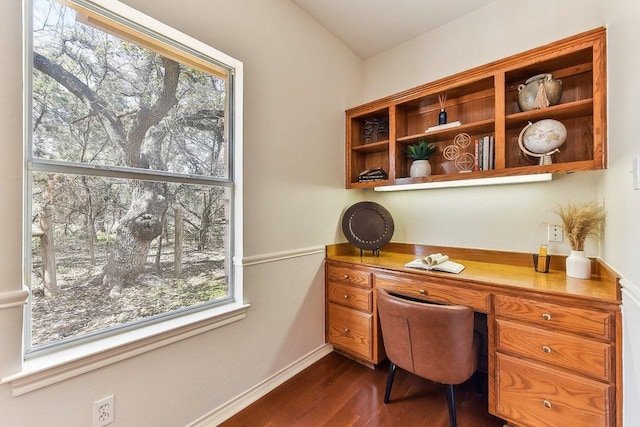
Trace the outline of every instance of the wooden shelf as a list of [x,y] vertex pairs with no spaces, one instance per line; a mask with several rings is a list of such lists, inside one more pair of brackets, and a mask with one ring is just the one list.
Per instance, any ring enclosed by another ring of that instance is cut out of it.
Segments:
[[454,138],[457,134],[464,133],[493,133],[494,129],[494,119],[488,119],[481,121],[472,123],[464,124],[454,127],[440,130],[436,130],[419,134],[400,137],[397,138],[397,143],[406,144],[410,144],[415,143],[420,140],[438,140],[440,141]]
[[389,149],[389,143],[388,139],[383,141],[380,141],[363,145],[356,146],[352,147],[352,151],[360,153],[372,153],[381,152],[385,151]]
[[[606,139],[606,33],[604,28],[599,28],[411,89],[347,110],[346,115],[346,188],[366,188],[424,182],[442,182],[492,177],[573,172],[606,168],[607,164]],[[530,158],[522,153],[518,145],[518,135],[526,124],[544,119],[554,119],[562,122],[567,129],[567,138],[559,153],[552,155],[553,164],[540,166],[535,158]],[[549,72],[555,79],[562,79],[563,91],[559,104],[540,109],[521,112],[518,105],[518,87],[530,77]],[[487,136],[494,138],[494,169],[459,173],[459,166],[443,151],[454,144],[454,138],[461,133],[468,134],[473,144],[460,149],[460,154],[475,156],[475,141]],[[435,145],[438,150],[430,160],[433,175],[423,178],[409,178],[410,163],[405,154],[407,145],[416,143],[422,140]],[[427,132],[428,128],[437,125],[440,108],[439,97],[446,94],[448,122],[461,121],[461,126]],[[378,141],[365,141],[365,126],[374,119],[388,124],[388,133],[381,134]],[[388,173],[388,180],[358,183],[358,173],[371,168],[381,168]]]

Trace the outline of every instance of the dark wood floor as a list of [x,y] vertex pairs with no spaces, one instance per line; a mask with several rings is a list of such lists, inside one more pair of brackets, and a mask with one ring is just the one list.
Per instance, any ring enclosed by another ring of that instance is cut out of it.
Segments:
[[[373,370],[334,352],[325,357],[224,423],[220,427],[262,427],[299,426],[303,427],[326,426],[407,426],[449,427],[445,387],[441,385],[433,383],[398,369],[392,390],[390,404],[384,405],[383,399],[388,367],[386,363]],[[458,422],[458,427],[502,427],[505,422],[487,413],[487,392],[479,395],[477,385],[473,380],[455,387],[455,394]]]

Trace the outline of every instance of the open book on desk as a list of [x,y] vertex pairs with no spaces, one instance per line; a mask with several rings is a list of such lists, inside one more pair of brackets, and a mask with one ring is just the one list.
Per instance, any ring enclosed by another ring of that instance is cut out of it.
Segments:
[[417,259],[404,265],[405,267],[447,272],[458,274],[466,267],[463,265],[449,260],[449,257],[440,253],[432,254],[424,258]]

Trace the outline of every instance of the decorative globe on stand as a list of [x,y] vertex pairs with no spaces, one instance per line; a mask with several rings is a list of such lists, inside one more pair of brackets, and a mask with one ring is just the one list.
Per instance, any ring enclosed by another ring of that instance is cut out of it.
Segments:
[[552,164],[551,155],[560,151],[558,148],[565,142],[567,135],[566,127],[559,121],[551,119],[544,119],[534,123],[529,122],[522,130],[519,135],[518,141],[520,149],[526,154],[530,156],[539,158],[539,165],[547,165]]

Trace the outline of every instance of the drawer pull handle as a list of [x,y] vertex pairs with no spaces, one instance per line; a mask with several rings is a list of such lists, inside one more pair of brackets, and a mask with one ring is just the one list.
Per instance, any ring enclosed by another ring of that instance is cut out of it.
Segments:
[[345,294],[344,297],[344,299],[348,299],[349,298],[347,294]]
[[348,274],[344,274],[343,277],[344,279],[348,279],[349,277],[349,275]]
[[419,289],[419,293],[423,295],[427,293],[426,292],[424,289]]
[[552,406],[551,402],[547,400],[543,400],[543,405],[547,408],[551,408]]
[[544,345],[546,346],[542,346],[542,350],[546,353],[551,353],[552,351],[552,349],[548,346]]
[[347,333],[349,332],[349,328],[344,328],[344,332]]
[[548,321],[551,320],[552,317],[551,314],[547,313],[543,313],[542,316],[543,319]]

